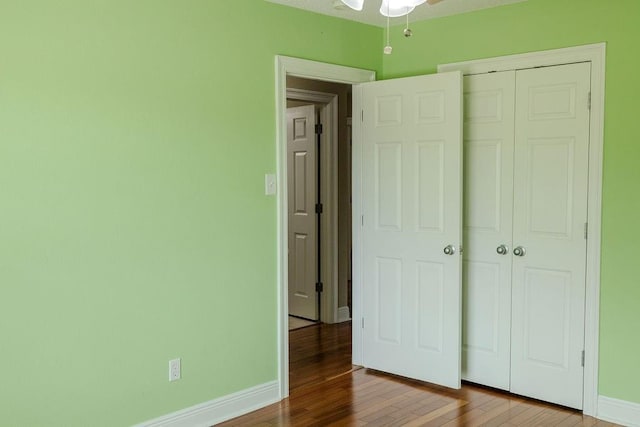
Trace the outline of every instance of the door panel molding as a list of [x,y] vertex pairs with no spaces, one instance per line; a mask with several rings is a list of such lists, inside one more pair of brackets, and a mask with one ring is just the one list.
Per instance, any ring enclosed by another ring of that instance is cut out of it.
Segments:
[[586,290],[585,317],[585,362],[583,414],[593,416],[597,415],[598,390],[600,279],[601,237],[602,177],[604,133],[605,70],[606,42],[588,45],[484,59],[439,65],[438,72],[442,72],[460,70],[466,75],[540,67],[582,62],[591,62],[591,119],[590,123],[588,216],[589,230],[587,245]]

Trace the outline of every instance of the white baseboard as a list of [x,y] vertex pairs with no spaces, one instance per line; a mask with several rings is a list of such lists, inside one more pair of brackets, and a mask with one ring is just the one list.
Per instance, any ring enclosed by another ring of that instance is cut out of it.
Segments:
[[273,381],[200,404],[139,424],[133,427],[208,427],[245,414],[269,405],[280,400],[278,382]]
[[640,404],[616,399],[603,396],[599,396],[598,399],[597,418],[602,420],[619,424],[631,427],[640,427]]
[[338,310],[338,317],[337,322],[339,323],[351,320],[349,308],[348,306],[343,306],[345,307],[339,307]]

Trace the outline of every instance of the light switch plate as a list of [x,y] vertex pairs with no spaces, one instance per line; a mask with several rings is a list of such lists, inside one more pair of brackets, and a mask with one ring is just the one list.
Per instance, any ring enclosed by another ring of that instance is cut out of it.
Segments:
[[274,174],[266,174],[265,177],[265,195],[275,195],[276,193],[277,186],[276,185],[276,175]]

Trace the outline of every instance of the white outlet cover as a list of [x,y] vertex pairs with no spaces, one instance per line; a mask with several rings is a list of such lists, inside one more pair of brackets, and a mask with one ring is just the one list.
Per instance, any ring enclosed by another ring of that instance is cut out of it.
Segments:
[[175,381],[180,379],[181,377],[181,360],[182,359],[178,358],[169,361],[169,381]]

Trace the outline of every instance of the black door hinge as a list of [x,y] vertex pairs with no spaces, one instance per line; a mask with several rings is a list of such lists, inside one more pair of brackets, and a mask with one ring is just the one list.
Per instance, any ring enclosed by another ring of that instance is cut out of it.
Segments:
[[316,292],[323,292],[323,283],[321,282],[317,283],[316,284]]
[[323,125],[321,124],[316,124],[315,127],[315,132],[317,135],[321,135],[323,132]]
[[323,205],[320,203],[319,203],[315,205],[315,213],[318,214],[322,214],[323,212]]

